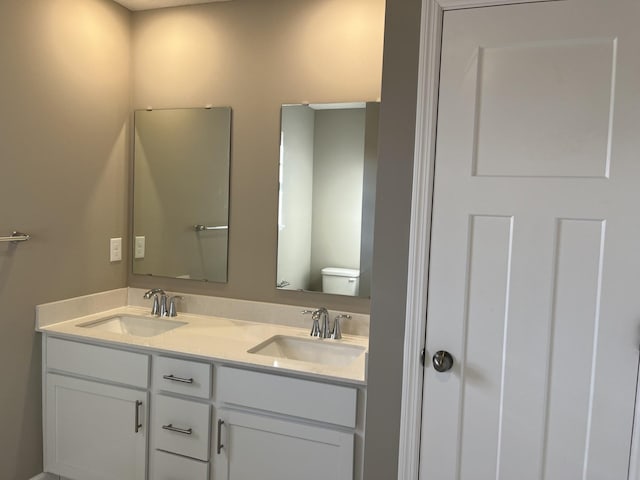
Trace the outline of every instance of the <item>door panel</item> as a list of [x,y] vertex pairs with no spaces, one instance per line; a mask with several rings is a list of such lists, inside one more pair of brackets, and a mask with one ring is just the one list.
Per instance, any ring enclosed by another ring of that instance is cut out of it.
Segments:
[[425,371],[421,479],[520,480],[626,479],[635,399],[640,318],[640,220],[636,211],[640,202],[640,143],[637,131],[640,120],[640,61],[638,54],[640,6],[636,0],[568,1],[448,11],[444,17],[427,328],[427,351],[430,356],[440,349],[450,351],[456,361],[452,370],[441,374],[428,365]]
[[474,174],[481,176],[603,177],[608,176],[608,155],[609,135],[615,67],[616,39],[592,38],[543,41],[512,45],[479,46],[477,51],[476,94],[476,132],[474,142]]
[[[507,322],[507,302],[510,283],[511,250],[513,221],[513,217],[472,216],[471,220],[470,233],[469,269],[465,311],[466,362],[465,370],[468,381],[463,392],[464,402],[461,413],[468,423],[461,439],[462,465],[463,475],[470,466],[473,472],[480,473],[473,466],[481,459],[491,459],[495,461],[496,456],[492,442],[484,442],[474,446],[474,439],[465,434],[475,431],[482,431],[487,435],[497,438],[499,432],[501,384],[488,378],[483,378],[482,370],[486,368],[491,371],[500,372],[502,367],[502,352]],[[489,471],[495,471],[495,466],[488,462],[483,462]]]
[[[547,478],[553,478],[554,472],[562,471],[570,478],[581,478],[584,466],[584,449],[588,442],[589,429],[585,420],[591,416],[593,367],[596,360],[594,347],[597,343],[597,335],[600,320],[599,309],[603,260],[602,250],[605,243],[605,222],[595,220],[575,220],[561,219],[558,224],[557,253],[555,261],[554,301],[551,319],[551,368],[548,388],[551,393],[547,401],[546,434],[548,438],[545,472]],[[581,336],[574,333],[582,331]]]

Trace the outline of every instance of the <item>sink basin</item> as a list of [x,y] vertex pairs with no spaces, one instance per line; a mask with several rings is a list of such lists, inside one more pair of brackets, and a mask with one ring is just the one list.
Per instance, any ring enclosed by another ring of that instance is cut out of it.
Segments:
[[248,350],[248,353],[263,355],[267,356],[335,366],[345,366],[351,363],[365,351],[364,347],[340,343],[336,343],[330,340],[310,339],[281,335],[276,335]]
[[165,319],[129,316],[116,316],[97,320],[78,325],[79,327],[90,328],[105,332],[123,334],[141,337],[152,337],[179,327],[186,324],[186,322]]

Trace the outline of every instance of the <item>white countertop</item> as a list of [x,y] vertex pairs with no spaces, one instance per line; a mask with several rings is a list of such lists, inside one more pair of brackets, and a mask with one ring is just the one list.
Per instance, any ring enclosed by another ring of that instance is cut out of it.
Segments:
[[313,339],[319,342],[337,342],[365,347],[365,352],[347,366],[327,365],[249,353],[248,350],[276,335],[285,335],[309,339],[309,329],[270,323],[264,323],[195,314],[182,314],[170,319],[187,323],[178,328],[150,337],[143,337],[120,333],[112,333],[98,329],[79,326],[88,322],[118,315],[129,315],[156,318],[150,315],[148,308],[125,306],[51,323],[40,322],[35,330],[60,337],[88,341],[105,345],[122,346],[207,360],[232,365],[252,367],[310,378],[322,379],[357,385],[365,385],[366,360],[368,345],[368,337],[343,334],[342,340],[320,339]]

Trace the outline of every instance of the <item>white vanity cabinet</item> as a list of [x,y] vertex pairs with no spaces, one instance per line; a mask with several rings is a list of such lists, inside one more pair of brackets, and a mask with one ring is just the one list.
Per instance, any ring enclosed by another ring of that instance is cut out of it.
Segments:
[[44,335],[44,471],[77,480],[361,480],[362,408],[364,389],[225,365],[203,359],[133,347],[107,346]]
[[146,480],[147,441],[148,381],[149,359],[147,355],[51,338],[45,338],[44,439],[44,463],[45,471],[73,479],[90,480]]
[[214,480],[243,480],[257,478],[264,480],[354,480],[354,446],[356,419],[357,389],[350,387],[340,386],[226,367],[220,367],[217,373],[216,397],[218,409],[215,455],[213,460]]

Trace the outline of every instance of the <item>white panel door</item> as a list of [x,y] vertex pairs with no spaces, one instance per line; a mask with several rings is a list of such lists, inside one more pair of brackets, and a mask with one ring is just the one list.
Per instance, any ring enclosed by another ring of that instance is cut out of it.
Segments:
[[429,480],[620,480],[627,479],[638,367],[640,320],[640,4],[635,0],[569,0],[451,11],[444,14],[426,348],[429,359],[439,350],[449,351],[455,361],[451,370],[439,373],[429,361],[425,370],[421,478]]

